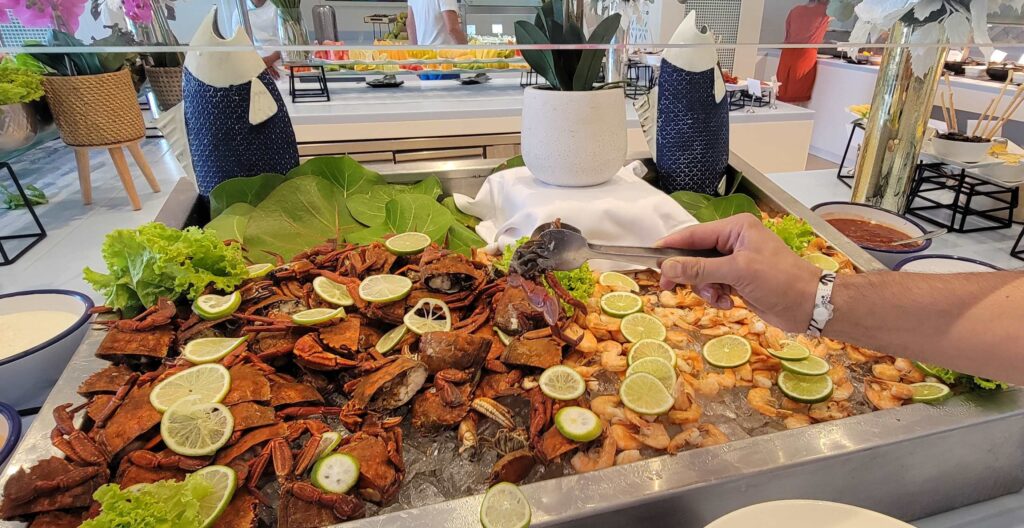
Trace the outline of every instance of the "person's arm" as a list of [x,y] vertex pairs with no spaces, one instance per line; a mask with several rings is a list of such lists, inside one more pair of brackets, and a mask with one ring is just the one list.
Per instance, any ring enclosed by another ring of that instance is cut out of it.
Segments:
[[406,31],[408,35],[410,44],[413,45],[418,45],[418,39],[416,29],[416,24],[414,14],[412,8],[408,6],[407,10]]
[[267,71],[273,79],[280,79],[280,73],[275,66],[276,62],[280,60],[283,54],[279,51],[275,51],[269,55],[262,57],[267,69]]
[[[1024,302],[1024,272],[999,272],[944,275],[879,272],[837,276],[832,295],[834,316],[827,324],[822,335],[881,352],[936,364],[962,372],[1024,385],[1024,357],[1019,344],[1024,341],[1024,327],[1019,314]],[[738,215],[727,219],[686,228],[663,238],[661,246],[697,249],[715,248],[728,255],[717,259],[678,258],[667,260],[662,267],[662,288],[670,288],[677,284],[688,284],[711,305],[725,309],[732,307],[731,293],[736,293],[767,322],[795,334],[808,330],[820,270],[796,255],[752,215]]]
[[454,41],[455,44],[468,44],[468,39],[462,28],[460,18],[458,12],[455,10],[444,10],[442,13],[442,17],[444,22],[445,30],[451,37]]

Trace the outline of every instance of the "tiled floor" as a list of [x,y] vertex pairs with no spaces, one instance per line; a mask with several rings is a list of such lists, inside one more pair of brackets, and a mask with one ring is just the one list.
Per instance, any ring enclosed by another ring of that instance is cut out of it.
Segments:
[[[164,192],[152,193],[133,161],[128,161],[142,204],[141,211],[134,211],[105,149],[94,150],[91,155],[93,205],[83,206],[73,151],[58,140],[10,161],[22,184],[32,184],[42,189],[50,200],[49,204],[37,207],[37,212],[47,232],[47,237],[14,264],[0,268],[0,293],[41,288],[63,288],[81,291],[101,300],[81,278],[83,265],[105,271],[100,251],[105,234],[116,228],[131,228],[153,220],[167,199],[171,190],[184,173],[164,140],[148,139],[143,141],[143,150]],[[34,228],[25,210],[8,211],[0,208],[0,234],[22,233]],[[0,182],[12,187],[4,174]]]

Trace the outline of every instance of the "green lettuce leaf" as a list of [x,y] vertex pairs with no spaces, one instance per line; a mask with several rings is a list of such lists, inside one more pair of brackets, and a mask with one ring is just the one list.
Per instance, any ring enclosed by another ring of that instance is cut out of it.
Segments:
[[349,156],[339,157],[318,157],[310,159],[290,171],[287,176],[291,178],[306,175],[316,175],[336,185],[341,191],[341,196],[345,198],[356,195],[369,193],[373,185],[380,185],[386,183],[380,174],[364,167]]
[[978,387],[985,390],[1004,390],[1009,388],[1008,384],[986,378],[975,376],[972,377],[972,382]]
[[472,257],[472,250],[476,248],[484,247],[487,243],[471,229],[457,222],[453,222],[448,231],[446,248],[468,257]]
[[225,241],[229,240],[233,240],[244,244],[245,240],[244,236],[247,224],[252,212],[256,210],[254,206],[244,202],[238,202],[231,205],[204,227],[205,230],[212,232],[220,239]]
[[785,215],[775,219],[768,219],[764,220],[765,226],[772,231],[784,241],[794,252],[799,253],[803,252],[810,243],[816,236],[814,231],[808,223],[797,217],[790,215]]
[[363,245],[367,245],[376,242],[383,242],[386,237],[392,233],[390,229],[385,225],[378,225],[355,231],[346,235],[345,241],[352,244]]
[[249,258],[255,262],[273,263],[274,259],[270,252],[279,254],[286,260],[290,260],[295,254],[331,239],[341,240],[349,233],[359,230],[361,225],[349,214],[344,192],[341,188],[322,177],[314,175],[297,176],[282,184],[257,206],[250,216],[245,233],[245,240]]
[[166,480],[122,490],[117,484],[107,484],[96,490],[93,497],[102,507],[101,513],[96,517],[85,521],[79,528],[199,528],[204,520],[200,513],[200,501],[212,493],[212,486],[200,478],[187,478],[180,482]]
[[255,176],[249,177],[233,178],[225,181],[216,186],[210,193],[211,218],[216,218],[231,205],[238,203],[245,203],[255,207],[260,203],[275,189],[287,179],[284,175],[272,173],[265,173]]

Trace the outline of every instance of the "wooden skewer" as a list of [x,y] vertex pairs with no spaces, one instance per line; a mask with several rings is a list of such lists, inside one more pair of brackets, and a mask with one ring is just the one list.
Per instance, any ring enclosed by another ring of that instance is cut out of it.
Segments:
[[[979,129],[983,130],[982,135],[984,137],[984,131],[987,131],[989,122],[992,120],[1000,105],[1012,78],[1012,75],[1008,75],[1007,79],[1000,91],[997,97],[992,100],[989,105],[979,118],[974,127],[971,133],[972,136],[978,135]],[[984,129],[979,128],[984,124],[985,125]]]
[[942,111],[944,122],[946,126],[946,131],[949,132],[951,131],[950,125],[949,114],[948,109],[946,103],[946,94],[940,91],[939,96],[940,104]]
[[1017,92],[1007,109],[1001,117],[992,128],[985,137],[988,139],[992,138],[1016,112],[1024,102],[1024,94],[1019,87]]
[[950,75],[946,72],[944,76],[947,86],[947,90],[949,98],[948,102],[950,109],[952,129],[953,132],[959,132],[958,127],[956,109],[954,99],[954,95],[951,86]]

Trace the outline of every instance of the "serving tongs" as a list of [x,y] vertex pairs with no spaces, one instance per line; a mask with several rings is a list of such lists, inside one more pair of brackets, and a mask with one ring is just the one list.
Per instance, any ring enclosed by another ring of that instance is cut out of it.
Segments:
[[[592,244],[576,229],[563,223],[560,228],[541,228],[550,227],[546,223],[533,232],[536,243],[530,245],[529,250],[534,254],[534,258],[541,267],[549,270],[564,271],[577,269],[585,262],[596,259],[613,261],[656,269],[668,258],[682,257],[714,258],[724,256],[716,250],[693,250],[673,248],[658,248]],[[514,260],[520,260],[518,254]]]

